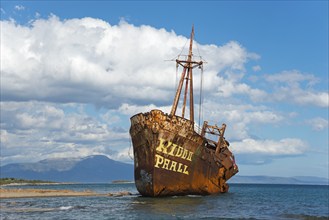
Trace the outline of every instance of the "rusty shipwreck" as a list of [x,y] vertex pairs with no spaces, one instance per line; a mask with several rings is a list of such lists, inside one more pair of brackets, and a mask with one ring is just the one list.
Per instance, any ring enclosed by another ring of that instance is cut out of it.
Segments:
[[[132,140],[134,155],[134,166],[135,184],[137,189],[141,195],[154,197],[192,194],[197,195],[204,195],[227,192],[229,187],[226,182],[239,171],[235,161],[234,156],[228,147],[229,143],[225,140],[224,135],[226,125],[219,126],[215,125],[209,125],[206,120],[203,124],[202,129],[196,130],[194,119],[193,80],[192,70],[197,67],[201,68],[204,61],[194,61],[192,51],[194,32],[194,28],[192,28],[188,54],[184,60],[180,59],[176,59],[176,63],[183,68],[170,114],[165,113],[160,110],[152,110],[149,112],[136,114],[130,118],[131,122],[130,133]],[[175,115],[178,106],[183,87],[182,116]],[[187,104],[187,98],[189,98],[189,119],[185,118],[185,108]],[[217,137],[211,139],[207,136]]]

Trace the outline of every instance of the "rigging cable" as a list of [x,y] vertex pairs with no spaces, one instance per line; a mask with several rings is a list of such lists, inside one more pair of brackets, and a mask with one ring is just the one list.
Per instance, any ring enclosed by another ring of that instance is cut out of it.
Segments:
[[[178,64],[176,61],[176,71],[175,84],[175,92],[177,90],[178,82]],[[179,56],[178,57],[179,59]]]
[[203,70],[204,72],[203,65],[205,63],[207,63],[202,57],[200,53],[200,51],[197,43],[195,44],[197,49],[198,55],[198,56],[203,63],[198,67],[201,69],[201,74],[200,79],[201,77],[200,84],[200,89],[199,106],[199,126],[201,129],[201,121],[203,121],[203,83],[204,79]]
[[[177,57],[177,59],[173,58],[172,60],[171,58],[171,61],[175,61],[180,59],[181,56],[184,56],[182,54],[184,50],[189,39],[187,38],[184,45],[181,50]],[[175,85],[175,91],[177,90],[178,82],[178,68],[179,66],[177,62],[176,63],[176,70]]]
[[203,119],[202,115],[204,114],[202,114],[203,108],[203,63],[200,67],[201,69],[201,73],[200,88],[199,103],[199,126],[201,129],[201,120]]
[[185,43],[181,50],[181,51],[178,56],[178,58],[182,55],[183,51],[186,46],[186,45],[189,40],[188,38],[187,38]]

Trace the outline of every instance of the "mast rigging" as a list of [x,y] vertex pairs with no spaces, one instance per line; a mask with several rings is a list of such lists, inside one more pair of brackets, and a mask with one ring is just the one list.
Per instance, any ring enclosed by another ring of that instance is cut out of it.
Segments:
[[173,103],[170,115],[175,115],[182,90],[185,79],[185,83],[184,96],[182,110],[182,116],[184,119],[188,92],[189,90],[190,119],[194,124],[194,108],[193,87],[193,74],[192,72],[193,68],[197,67],[201,67],[202,69],[203,61],[194,61],[192,60],[193,54],[193,50],[194,30],[194,26],[192,26],[192,29],[190,39],[189,52],[187,58],[187,60],[182,60],[176,59],[176,65],[181,65],[183,68],[179,83]]

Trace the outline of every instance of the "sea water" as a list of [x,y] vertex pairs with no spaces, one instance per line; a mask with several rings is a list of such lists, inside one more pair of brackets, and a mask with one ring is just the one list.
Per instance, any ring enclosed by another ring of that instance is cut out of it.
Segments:
[[68,184],[40,186],[19,186],[19,188],[65,189],[80,191],[90,190],[101,193],[115,193],[124,191],[128,191],[133,195],[123,196],[63,197],[35,198],[5,199],[0,199],[0,205],[1,211],[0,220],[23,219],[96,219],[189,219],[329,219],[329,186],[297,185],[277,185],[255,184],[230,184],[230,190],[228,193],[208,196],[177,196],[161,198],[147,198],[139,195],[133,183],[130,184]]

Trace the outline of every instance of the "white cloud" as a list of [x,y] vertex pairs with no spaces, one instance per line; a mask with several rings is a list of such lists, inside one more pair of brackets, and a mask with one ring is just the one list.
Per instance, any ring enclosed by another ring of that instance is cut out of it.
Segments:
[[303,105],[313,105],[321,107],[329,107],[329,93],[327,92],[315,92],[300,90],[294,90],[293,93],[296,103]]
[[[158,107],[169,113],[174,93],[175,75],[174,65],[162,61],[176,56],[187,39],[174,33],[148,26],[137,27],[123,21],[113,26],[102,20],[90,18],[61,20],[52,14],[48,19],[37,19],[27,26],[18,25],[13,21],[1,21],[1,54],[7,54],[1,57],[1,90],[2,98],[1,107],[3,117],[1,123],[3,129],[1,146],[3,154],[2,161],[8,162],[18,158],[22,160],[44,159],[48,157],[77,156],[100,153],[118,158],[125,158],[121,152],[127,147],[129,138],[127,124],[121,128],[115,127],[123,120],[129,121],[127,117],[140,112],[144,112]],[[224,71],[229,83],[240,80],[244,72],[244,63],[256,55],[250,54],[240,44],[232,41],[220,47],[213,45],[198,45],[200,52],[207,60],[207,74],[204,79],[204,88],[209,91],[218,87],[218,83],[223,79],[217,72]],[[97,117],[84,112],[86,103],[111,109]],[[196,81],[200,75],[196,74]],[[18,157],[19,153],[25,156]],[[196,90],[200,85],[195,85]]]
[[240,95],[249,96],[250,99],[256,102],[259,101],[264,100],[266,96],[267,98],[267,94],[265,91],[258,89],[254,89],[244,83],[239,83],[231,82],[227,80],[223,80],[221,84],[219,85],[218,86],[218,91],[217,95],[218,95],[222,97],[230,97],[236,95]]
[[320,117],[318,117],[308,120],[306,120],[306,124],[310,125],[311,126],[313,130],[317,131],[321,131],[327,128],[328,128],[328,120],[325,119]]
[[[2,163],[7,163],[11,161],[19,155],[21,160],[25,161],[32,160],[39,160],[52,157],[77,157],[95,154],[115,155],[115,152],[120,150],[122,146],[127,146],[129,138],[127,129],[119,128],[110,125],[96,117],[79,110],[80,105],[71,105],[71,106],[37,102],[1,102],[1,155]],[[70,111],[66,111],[69,107]]]
[[15,5],[14,9],[18,11],[26,10],[25,9],[25,7],[21,5]]
[[251,154],[274,155],[285,156],[298,155],[304,153],[307,148],[307,144],[302,141],[303,140],[292,138],[286,138],[279,141],[269,140],[257,140],[249,138],[245,139],[240,142],[233,142],[231,143],[232,149],[234,153],[241,154]]
[[221,70],[227,71],[226,72],[229,76],[234,77],[233,71],[228,71],[231,70],[244,71],[245,69],[244,65],[247,61],[250,55],[245,48],[241,46],[238,42],[231,41],[226,44],[220,47],[213,45],[203,45],[205,46],[198,45],[199,50],[200,48],[200,53],[204,59],[208,62],[206,67],[207,71],[214,71],[217,73]]
[[[125,114],[129,116],[131,116],[137,114],[141,112],[147,112],[153,109],[161,109],[163,112],[168,113],[170,112],[171,108],[171,106],[156,106],[152,104],[150,105],[140,106],[134,105],[130,105],[126,103],[123,103],[118,110],[118,112]],[[178,110],[179,112],[179,109]]]
[[264,124],[278,124],[286,118],[284,116],[276,112],[271,111],[265,106],[255,106],[248,104],[230,104],[211,101],[204,102],[204,107],[203,114],[208,117],[204,119],[207,120],[212,124],[218,124],[225,123],[228,125],[226,135],[229,141],[231,139],[240,140],[250,138],[250,130],[251,125]]
[[[187,39],[174,33],[148,26],[137,27],[125,22],[113,26],[101,20],[91,18],[60,20],[54,15],[45,20],[41,19],[36,20],[29,26],[21,26],[9,21],[1,21],[2,30],[1,35],[1,53],[7,56],[1,56],[2,72],[1,88],[4,100],[34,100],[67,103],[71,102],[90,103],[116,108],[123,102],[132,103],[158,103],[162,102],[171,103],[175,79],[174,66],[162,61],[179,55],[179,50]],[[244,71],[244,64],[251,56],[240,44],[232,41],[220,47],[213,45],[198,45],[200,52],[207,60],[207,73],[204,80],[204,88],[210,91],[219,87],[218,83],[223,80],[217,72],[224,71],[229,80],[224,83],[241,79]],[[246,88],[252,93],[261,93],[250,88]],[[196,80],[200,77],[196,75]],[[198,85],[194,85],[197,90]]]
[[261,67],[258,65],[252,67],[253,71],[257,72],[261,70]]
[[314,75],[310,74],[304,74],[296,70],[292,70],[290,71],[283,71],[279,73],[270,75],[266,75],[265,78],[268,82],[274,83],[279,82],[279,83],[294,84],[305,81],[307,81],[309,85],[314,85],[314,84],[319,82],[319,78],[318,80]]
[[266,81],[273,84],[274,89],[272,94],[269,93],[268,99],[274,101],[286,101],[295,103],[301,105],[305,106],[312,105],[319,107],[329,107],[329,92],[322,92],[314,91],[311,89],[313,85],[319,83],[319,79],[311,74],[302,73],[296,70],[291,71],[283,71],[277,74],[267,75],[264,77]]
[[128,163],[132,163],[133,161],[133,150],[132,146],[128,148],[124,148],[117,152],[113,155],[110,156],[112,160],[113,159],[119,161],[127,162]]

